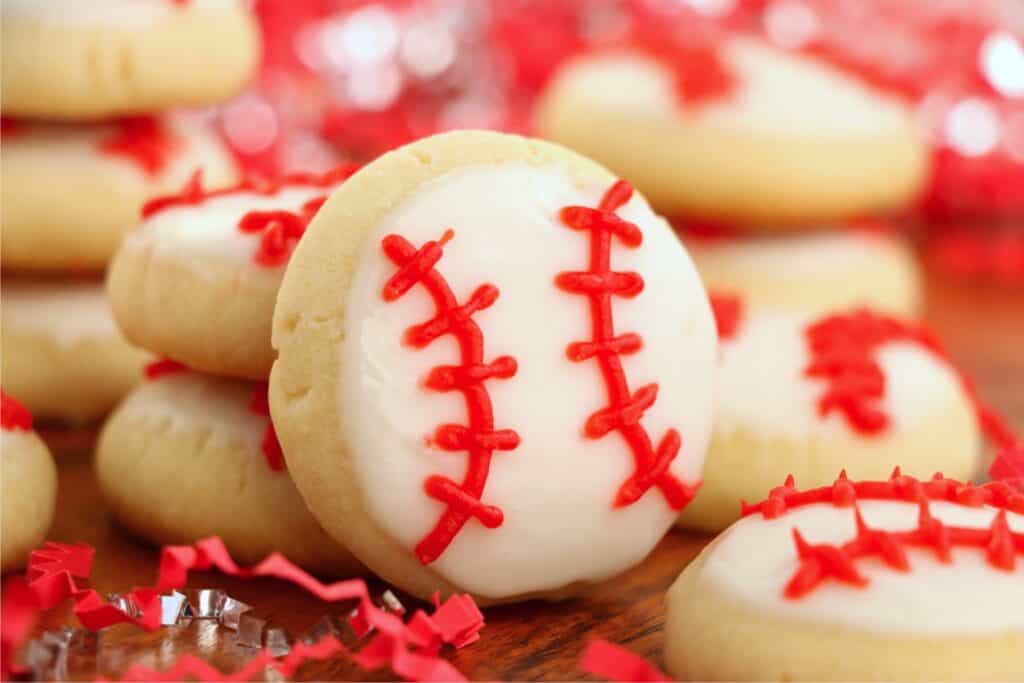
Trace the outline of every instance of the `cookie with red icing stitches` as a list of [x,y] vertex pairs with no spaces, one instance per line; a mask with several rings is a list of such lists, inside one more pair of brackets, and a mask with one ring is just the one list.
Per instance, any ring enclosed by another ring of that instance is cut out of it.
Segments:
[[763,502],[743,506],[743,518],[720,535],[682,573],[668,593],[665,632],[665,659],[669,672],[680,680],[843,681],[1017,681],[1024,677],[1024,491],[1000,481],[975,486],[940,476],[919,480],[896,471],[888,479],[858,480],[842,475],[822,487],[803,488],[791,479],[771,490]]
[[698,484],[709,431],[715,334],[709,307],[693,265],[668,226],[630,185],[589,160],[549,143],[490,132],[465,131],[430,137],[394,151],[367,165],[336,190],[309,226],[287,269],[275,309],[273,343],[279,354],[271,375],[270,404],[289,469],[306,502],[323,527],[384,579],[417,596],[459,590],[487,603],[569,595],[586,585],[612,577],[642,560],[689,502]]

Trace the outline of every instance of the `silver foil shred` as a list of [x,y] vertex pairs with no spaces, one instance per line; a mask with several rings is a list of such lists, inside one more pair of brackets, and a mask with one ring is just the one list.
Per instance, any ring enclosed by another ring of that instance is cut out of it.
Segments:
[[266,650],[275,658],[286,656],[290,651],[290,644],[288,636],[284,629],[280,628],[272,628],[267,630],[266,637]]
[[237,631],[239,627],[239,622],[242,615],[253,608],[249,604],[236,600],[228,595],[224,600],[220,614],[219,621],[220,625],[231,630]]
[[260,649],[263,645],[263,632],[266,621],[253,617],[247,614],[240,615],[235,641],[237,645],[244,647]]
[[175,591],[169,596],[161,596],[161,625],[165,626],[176,625],[182,617],[184,611],[187,604],[186,598],[184,594]]
[[381,596],[381,601],[383,608],[387,611],[400,617],[406,613],[406,610],[404,606],[394,593],[389,589],[384,592]]

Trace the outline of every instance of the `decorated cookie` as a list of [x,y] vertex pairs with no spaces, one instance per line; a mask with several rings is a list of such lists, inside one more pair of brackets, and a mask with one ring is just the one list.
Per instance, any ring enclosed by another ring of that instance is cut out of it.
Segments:
[[556,74],[538,106],[537,127],[542,135],[596,158],[635,183],[660,213],[730,220],[769,229],[778,223],[802,224],[900,207],[910,201],[926,179],[927,151],[919,137],[909,106],[828,63],[779,50],[755,39],[733,37],[692,49],[618,51],[595,51],[570,61]]
[[53,520],[57,490],[57,477],[56,468],[48,448],[33,430],[32,414],[15,400],[5,394],[0,394],[0,466],[2,470],[2,536],[0,540],[0,562],[4,573],[24,567],[29,553],[41,544]]
[[207,129],[188,123],[144,117],[99,124],[78,126],[4,121],[0,218],[3,224],[2,257],[3,269],[101,271],[115,251],[124,233],[137,223],[140,208],[150,196],[179,189],[197,168],[202,168],[210,187],[221,187],[236,180],[236,167],[225,145]]
[[129,394],[105,424],[96,451],[96,474],[105,498],[122,524],[156,544],[191,543],[210,536],[220,536],[238,562],[253,563],[276,550],[310,570],[339,575],[359,572],[359,562],[324,533],[309,513],[286,470],[267,407],[266,383],[252,383],[216,378],[189,370],[173,361],[157,361],[146,368],[147,380]]
[[108,290],[114,314],[126,336],[141,347],[183,363],[195,369],[216,374],[266,380],[274,357],[270,344],[271,320],[279,284],[292,250],[323,201],[354,169],[340,168],[322,175],[293,175],[274,183],[245,181],[233,187],[211,192],[204,190],[201,177],[197,173],[179,195],[155,199],[144,205],[142,224],[127,237],[113,261],[108,278]]
[[151,112],[176,106],[216,104],[241,91],[257,65],[260,50],[257,24],[242,0],[6,0],[2,3],[2,107],[5,115],[49,119],[94,119]]
[[150,356],[128,344],[121,335],[113,319],[100,282],[17,280],[4,279],[2,286],[2,373],[5,390],[27,406],[37,417],[73,421],[88,421],[104,415],[140,380],[143,366]]
[[670,673],[682,680],[872,680],[907,681],[1022,680],[1024,672],[1024,494],[1002,482],[974,486],[938,476],[924,482],[896,472],[888,481],[855,481],[843,478],[818,489],[798,490],[790,482],[773,490],[767,501],[744,508],[744,518],[729,528],[686,568],[668,593],[664,656]]
[[379,158],[343,183],[319,212],[292,257],[275,308],[273,343],[279,354],[271,376],[270,405],[290,470],[309,507],[324,527],[385,580],[423,598],[438,590],[468,592],[484,602],[563,596],[634,566],[652,549],[696,490],[709,433],[715,344],[713,320],[695,269],[669,227],[627,183],[562,147],[496,132],[458,132],[427,138]]
[[916,317],[920,307],[920,274],[912,249],[905,239],[895,234],[855,229],[768,236],[742,236],[734,232],[690,226],[679,230],[707,289],[739,293],[751,309],[769,307],[810,314],[828,312],[856,306],[868,306],[875,310],[909,318]]
[[924,328],[864,309],[812,317],[765,311],[745,311],[740,298],[711,295],[720,330],[720,352],[716,382],[714,426],[701,489],[681,517],[682,525],[710,531],[720,531],[737,518],[740,500],[754,500],[790,473],[807,486],[827,483],[844,467],[852,478],[882,478],[898,464],[909,475],[926,476],[937,469],[955,478],[970,479],[981,472],[981,432],[991,437],[997,450],[1017,450],[1020,446],[1003,422],[976,398],[968,382],[950,362],[936,339]]

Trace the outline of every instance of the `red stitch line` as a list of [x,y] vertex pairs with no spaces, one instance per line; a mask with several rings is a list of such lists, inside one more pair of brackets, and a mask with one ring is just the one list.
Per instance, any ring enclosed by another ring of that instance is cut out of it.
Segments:
[[188,367],[181,363],[168,358],[165,358],[151,362],[144,367],[144,375],[147,380],[154,380],[167,375],[188,371]]
[[33,418],[29,410],[15,399],[0,391],[0,426],[5,430],[11,431],[15,430],[30,431],[33,425]]
[[644,280],[638,272],[612,272],[610,265],[612,238],[617,237],[626,247],[635,248],[642,244],[643,235],[637,226],[614,213],[632,197],[632,186],[621,179],[606,191],[597,209],[581,206],[570,206],[561,210],[560,218],[569,229],[590,232],[590,255],[589,270],[580,272],[562,272],[554,278],[557,286],[567,292],[586,296],[589,302],[592,324],[592,340],[570,343],[565,351],[570,361],[579,362],[592,358],[597,360],[607,390],[608,406],[593,413],[584,425],[584,433],[588,438],[597,439],[617,430],[628,444],[633,456],[634,472],[618,489],[613,505],[617,508],[635,503],[654,485],[659,489],[672,509],[683,509],[694,496],[699,485],[688,486],[668,471],[681,446],[680,434],[674,429],[669,429],[655,449],[648,433],[640,422],[644,413],[657,399],[658,385],[653,383],[640,388],[634,393],[630,391],[620,355],[637,352],[642,346],[642,338],[634,333],[615,336],[612,312],[612,295],[634,297],[643,290]]
[[261,447],[269,468],[274,471],[281,471],[285,469],[285,463],[282,449],[276,434],[276,430],[271,419],[268,397],[268,382],[261,382],[254,385],[248,409],[251,413],[268,418],[268,423],[265,429]]
[[730,293],[712,291],[708,293],[709,300],[715,320],[720,340],[728,340],[735,337],[743,320],[744,308],[743,301],[738,295]]
[[287,263],[295,246],[303,235],[310,222],[327,199],[327,195],[321,195],[313,198],[304,203],[298,212],[285,210],[259,211],[250,211],[241,218],[238,225],[239,230],[244,233],[261,233],[260,244],[253,258],[257,264],[269,267],[275,267]]
[[394,233],[382,239],[383,253],[399,268],[382,288],[381,297],[388,302],[395,301],[419,283],[427,290],[435,304],[436,316],[425,323],[408,327],[404,341],[415,348],[423,348],[439,337],[449,333],[456,338],[460,351],[460,366],[436,366],[429,375],[424,386],[437,391],[460,391],[465,399],[468,415],[468,426],[445,424],[437,427],[432,441],[443,450],[468,452],[468,465],[461,484],[435,474],[424,481],[424,490],[427,495],[446,504],[445,510],[433,529],[417,544],[415,551],[421,563],[429,564],[439,557],[471,517],[475,518],[487,528],[497,528],[503,523],[503,513],[498,507],[484,504],[481,500],[488,476],[491,458],[495,450],[513,450],[519,445],[520,437],[513,429],[494,430],[493,406],[483,381],[490,379],[506,379],[515,375],[518,367],[514,358],[503,356],[489,363],[484,360],[483,332],[472,318],[473,314],[492,305],[499,296],[497,288],[485,283],[473,293],[467,303],[460,305],[446,280],[435,268],[443,253],[443,247],[455,234],[448,229],[440,240],[427,242],[417,250],[408,240]]

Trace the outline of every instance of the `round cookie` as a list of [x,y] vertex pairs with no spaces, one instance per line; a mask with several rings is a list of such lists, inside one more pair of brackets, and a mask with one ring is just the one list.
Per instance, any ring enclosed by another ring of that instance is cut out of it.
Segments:
[[2,373],[5,390],[28,407],[37,417],[77,422],[95,419],[107,413],[139,380],[149,354],[133,347],[124,340],[113,319],[100,282],[17,280],[3,279],[0,314],[2,325]]
[[102,271],[128,229],[137,223],[140,208],[151,196],[178,190],[199,167],[210,186],[219,187],[235,181],[237,169],[228,149],[210,129],[187,122],[149,118],[136,118],[107,123],[81,126],[5,122],[0,170],[4,179],[0,191],[0,220],[2,224],[2,263],[5,270],[44,271]]
[[860,482],[843,479],[821,489],[799,492],[789,485],[774,490],[766,502],[745,510],[747,515],[717,538],[684,570],[667,595],[665,658],[669,672],[679,680],[850,681],[1021,680],[1024,674],[1024,538],[1024,496],[1002,482],[975,487],[940,477],[924,482],[896,474],[891,480]]
[[6,394],[0,394],[0,460],[2,464],[2,536],[0,540],[0,564],[4,573],[24,567],[30,552],[41,545],[53,520],[57,490],[57,471],[48,448],[33,430],[31,413]]
[[877,311],[908,318],[916,317],[920,311],[921,289],[919,269],[911,247],[904,237],[883,232],[849,229],[821,232],[767,236],[709,235],[683,229],[681,235],[707,289],[732,292],[741,295],[750,308],[769,307],[808,314],[823,313],[856,306],[868,306]]
[[293,254],[275,308],[273,343],[279,354],[271,375],[270,406],[293,478],[323,527],[386,581],[422,598],[439,591],[470,593],[482,603],[561,597],[622,572],[647,555],[687,504],[698,481],[709,431],[715,335],[708,303],[691,262],[668,226],[629,185],[588,160],[548,143],[490,132],[466,131],[429,137],[383,156],[352,176],[322,207]]
[[255,563],[276,550],[310,570],[336,575],[357,574],[361,567],[351,555],[327,536],[310,515],[283,465],[266,407],[266,384],[241,382],[202,375],[163,360],[146,369],[149,379],[129,394],[105,424],[96,449],[96,476],[106,499],[121,524],[157,544],[191,543],[209,536],[218,535],[240,563]]
[[181,106],[199,106],[219,103],[238,93],[249,80],[259,61],[260,41],[257,24],[244,0],[4,0],[2,7],[2,103],[4,115],[57,120],[84,120],[145,113]]
[[753,500],[788,475],[811,487],[829,482],[844,467],[853,478],[885,477],[897,464],[913,476],[925,476],[937,470],[962,480],[975,476],[980,468],[981,434],[972,398],[958,374],[924,330],[866,309],[826,315],[817,318],[770,311],[744,312],[736,299],[711,295],[721,331],[713,430],[701,489],[679,520],[685,526],[716,533],[737,519],[740,500]]
[[[731,37],[689,57],[677,54],[667,57],[636,51],[602,51],[585,54],[565,64],[552,80],[538,106],[535,123],[540,134],[589,155],[636,184],[660,213],[719,219],[769,229],[778,224],[804,224],[902,207],[917,194],[928,174],[928,153],[907,105],[827,63],[787,52],[752,38]],[[687,79],[705,78],[708,70],[718,70],[718,88],[686,98],[680,92]]]
[[355,169],[344,166],[322,175],[292,175],[274,184],[246,182],[225,190],[206,192],[197,176],[179,195],[152,200],[144,207],[142,224],[128,235],[111,264],[108,279],[108,291],[113,312],[124,334],[135,344],[199,370],[215,374],[262,380],[268,378],[274,357],[270,344],[271,320],[279,284],[291,251],[311,218],[333,188],[339,184]]

